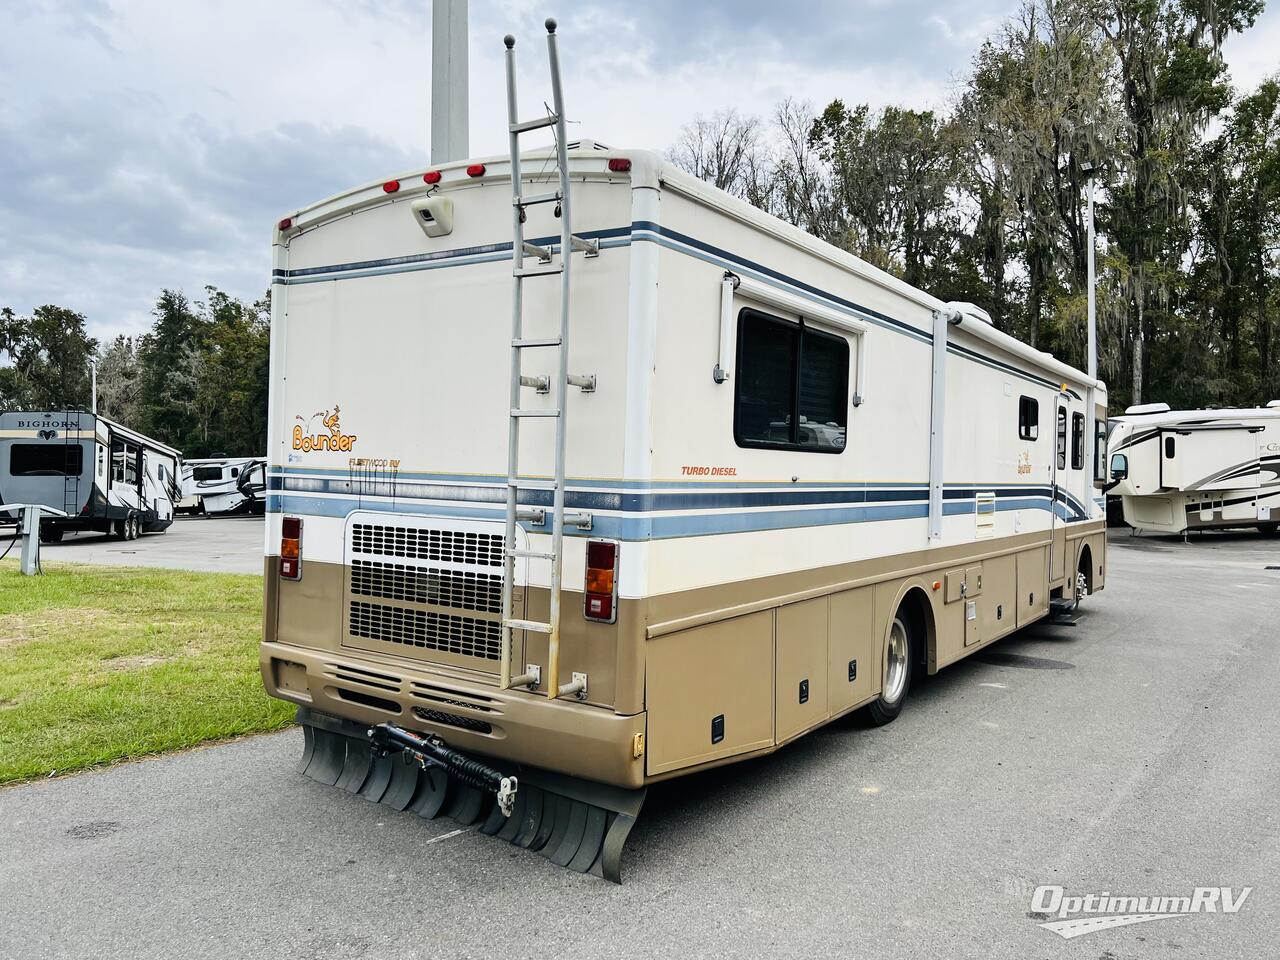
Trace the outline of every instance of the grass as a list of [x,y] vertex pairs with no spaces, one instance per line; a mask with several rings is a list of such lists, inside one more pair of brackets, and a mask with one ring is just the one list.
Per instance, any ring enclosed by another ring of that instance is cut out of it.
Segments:
[[265,695],[257,669],[263,582],[254,576],[49,563],[42,577],[21,577],[15,562],[0,562],[0,783],[64,773],[104,763],[192,746],[207,741],[287,726],[295,708]]

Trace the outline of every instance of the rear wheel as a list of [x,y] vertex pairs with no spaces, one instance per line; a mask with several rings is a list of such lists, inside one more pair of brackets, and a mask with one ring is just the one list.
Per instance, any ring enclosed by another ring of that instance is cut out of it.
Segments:
[[140,535],[140,525],[137,516],[131,514],[127,519],[127,540],[136,540]]
[[866,716],[876,726],[887,724],[897,717],[905,703],[911,680],[915,643],[909,621],[903,610],[899,611],[890,627],[885,647],[883,666],[882,689],[880,697],[866,708]]
[[40,533],[40,540],[45,543],[57,543],[63,540],[64,532],[62,528],[48,525],[41,528]]
[[1280,523],[1271,522],[1258,524],[1258,529],[1264,536],[1275,536],[1280,530]]
[[113,526],[113,532],[116,539],[123,540],[127,539],[127,519],[115,520]]

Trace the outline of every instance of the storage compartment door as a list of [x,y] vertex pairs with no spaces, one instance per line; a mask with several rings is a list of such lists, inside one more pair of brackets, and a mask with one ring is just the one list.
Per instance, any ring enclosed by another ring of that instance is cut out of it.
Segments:
[[1017,582],[1018,586],[1017,609],[1017,625],[1021,627],[1047,612],[1049,604],[1048,575],[1048,550],[1045,546],[1020,553],[1017,558]]
[[776,671],[776,741],[781,742],[829,717],[827,695],[828,661],[828,597],[782,606],[777,614]]
[[647,773],[654,775],[769,746],[773,743],[774,637],[774,611],[769,610],[672,634],[648,642],[646,654]]
[[864,587],[834,595],[830,598],[828,620],[828,707],[831,714],[836,714],[872,696],[877,669],[873,661],[875,645],[873,636],[875,593],[873,587]]

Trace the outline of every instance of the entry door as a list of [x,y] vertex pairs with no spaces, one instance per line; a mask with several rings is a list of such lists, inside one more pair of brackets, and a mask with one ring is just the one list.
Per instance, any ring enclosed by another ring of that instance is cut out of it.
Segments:
[[1064,522],[1059,516],[1059,509],[1069,476],[1070,438],[1070,409],[1067,395],[1060,393],[1056,399],[1054,421],[1054,451],[1051,460],[1051,496],[1050,524],[1051,535],[1049,580],[1052,584],[1064,576],[1065,532]]

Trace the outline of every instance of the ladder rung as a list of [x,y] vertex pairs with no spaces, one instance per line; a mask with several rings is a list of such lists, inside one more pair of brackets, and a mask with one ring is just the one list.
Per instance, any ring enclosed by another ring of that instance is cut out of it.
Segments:
[[537,257],[542,263],[548,263],[552,260],[553,253],[550,247],[544,247],[525,241],[522,244],[522,251],[525,256]]
[[513,271],[513,275],[517,277],[524,278],[555,275],[562,273],[563,269],[562,265],[557,264],[553,266],[542,268],[517,268]]
[[509,132],[518,134],[554,125],[559,119],[554,115],[549,115],[547,116],[534,119],[509,125]]
[[516,558],[529,559],[554,560],[556,554],[547,552],[517,549],[507,549],[506,552],[508,556]]
[[513,630],[525,630],[550,634],[552,628],[550,624],[534,621],[515,619],[508,619],[503,621],[503,624]]
[[557,347],[561,345],[561,338],[532,338],[516,339],[512,341],[512,348],[547,347]]
[[518,206],[527,206],[551,202],[561,202],[562,196],[558,190],[553,192],[523,196],[513,198],[513,205]]
[[507,481],[507,486],[519,489],[554,491],[557,483],[553,480],[531,479],[524,479],[514,478]]
[[514,408],[510,412],[511,417],[559,418],[560,412],[558,408],[547,410],[522,409]]

